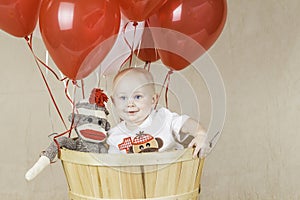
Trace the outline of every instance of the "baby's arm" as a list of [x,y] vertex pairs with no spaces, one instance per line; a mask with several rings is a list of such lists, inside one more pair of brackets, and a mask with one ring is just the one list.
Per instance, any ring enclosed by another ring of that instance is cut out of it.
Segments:
[[193,154],[193,158],[194,156],[195,158],[200,151],[200,156],[201,158],[206,156],[207,140],[207,134],[204,128],[196,121],[190,118],[188,118],[185,122],[181,128],[180,132],[184,134],[188,134],[194,137],[194,139],[190,142],[189,147],[195,147],[194,153]]

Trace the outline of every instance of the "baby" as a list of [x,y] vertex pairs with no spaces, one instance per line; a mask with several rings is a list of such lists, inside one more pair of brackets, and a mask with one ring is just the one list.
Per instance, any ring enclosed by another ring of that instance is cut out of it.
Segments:
[[118,114],[122,121],[115,127],[110,130],[107,142],[109,145],[108,153],[136,153],[171,150],[179,149],[183,149],[183,145],[179,143],[183,141],[189,136],[194,136],[193,140],[189,143],[189,147],[195,147],[193,156],[196,157],[200,152],[200,157],[204,157],[206,144],[207,134],[203,127],[199,123],[185,115],[179,115],[163,107],[155,110],[155,106],[158,100],[158,96],[155,92],[154,82],[151,73],[144,69],[140,68],[130,68],[122,71],[117,74],[113,81],[113,90],[111,98]]

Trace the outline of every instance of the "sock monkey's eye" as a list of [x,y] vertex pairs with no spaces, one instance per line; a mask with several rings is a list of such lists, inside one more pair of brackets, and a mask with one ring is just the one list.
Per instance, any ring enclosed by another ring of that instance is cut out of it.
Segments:
[[89,118],[87,119],[90,124],[93,120],[92,118],[91,118]]
[[101,127],[102,124],[102,120],[99,120],[98,123]]

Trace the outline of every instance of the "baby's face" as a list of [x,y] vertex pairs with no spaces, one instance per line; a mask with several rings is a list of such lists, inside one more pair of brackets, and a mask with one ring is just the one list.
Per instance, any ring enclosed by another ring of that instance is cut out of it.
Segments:
[[140,125],[147,118],[155,104],[156,100],[156,96],[154,92],[154,86],[150,84],[145,80],[133,77],[125,77],[120,79],[116,84],[113,91],[113,100],[116,110],[118,113],[119,117],[125,121],[127,125],[134,126]]

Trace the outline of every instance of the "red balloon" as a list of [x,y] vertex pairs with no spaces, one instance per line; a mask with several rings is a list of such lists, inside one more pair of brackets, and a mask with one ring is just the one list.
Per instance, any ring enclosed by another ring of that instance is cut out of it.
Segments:
[[116,39],[120,24],[120,11],[117,2],[113,0],[106,1],[92,0],[43,0],[40,11],[39,22],[42,38],[53,60],[62,73],[73,80],[77,80],[82,79],[89,75],[100,63],[111,49]]
[[[173,0],[167,2],[158,12],[149,18],[149,23],[150,27],[154,27],[165,28],[160,31],[152,31],[153,37],[157,46],[163,44],[164,48],[158,50],[161,59],[164,64],[171,69],[176,70],[180,70],[186,67],[202,55],[205,51],[209,49],[218,38],[222,31],[226,20],[227,10],[226,0]],[[175,49],[182,50],[183,54],[178,55],[171,51]],[[195,48],[194,42],[200,46]],[[182,37],[183,33],[186,37]]]
[[118,0],[119,2],[121,11],[129,20],[134,21],[142,21],[146,20],[150,16],[156,12],[157,12],[160,7],[168,1],[166,0]]
[[140,48],[134,52],[140,60],[144,61],[145,62],[154,62],[160,59],[159,54],[158,56],[158,51],[155,47],[155,45],[152,36],[151,31],[147,22],[146,21],[145,26],[141,40]]
[[24,37],[30,35],[33,31],[36,25],[38,16],[38,12],[40,7],[40,4],[41,0],[0,0],[0,29],[14,36],[19,37]]

